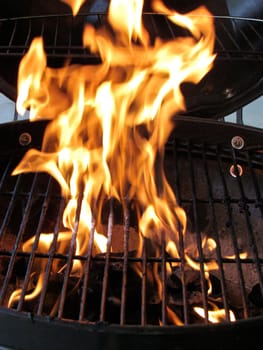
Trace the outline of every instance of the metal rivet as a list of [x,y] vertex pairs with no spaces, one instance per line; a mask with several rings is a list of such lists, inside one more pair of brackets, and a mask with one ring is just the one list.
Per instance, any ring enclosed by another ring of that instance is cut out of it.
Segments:
[[230,169],[229,172],[230,170],[230,175],[235,178],[238,176],[242,176],[243,174],[243,169],[238,163],[235,167],[235,165],[231,165]]
[[244,139],[240,136],[234,136],[231,141],[231,144],[234,149],[242,149],[244,147],[245,143]]
[[227,99],[228,99],[232,98],[235,94],[233,89],[231,88],[226,88],[223,92],[223,93]]
[[32,142],[32,138],[30,134],[26,132],[25,132],[21,134],[20,133],[19,140],[19,144],[22,146],[27,146]]

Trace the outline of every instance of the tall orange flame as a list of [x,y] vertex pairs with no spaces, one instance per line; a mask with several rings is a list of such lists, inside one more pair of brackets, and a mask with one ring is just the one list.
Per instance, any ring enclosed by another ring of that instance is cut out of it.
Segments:
[[[94,66],[89,65],[81,66],[73,65],[58,69],[52,69],[47,66],[42,37],[34,39],[28,52],[23,59],[19,68],[17,110],[21,113],[29,108],[31,121],[46,118],[51,120],[46,130],[41,151],[31,149],[14,171],[14,175],[24,172],[43,171],[50,173],[61,185],[63,195],[69,199],[63,217],[63,224],[70,232],[74,225],[78,196],[83,193],[77,242],[78,255],[84,253],[87,247],[92,216],[96,216],[93,205],[113,196],[120,201],[124,198],[135,199],[139,209],[139,229],[143,236],[150,238],[159,245],[164,241],[166,248],[172,256],[178,257],[177,247],[179,227],[185,232],[186,228],[186,216],[184,210],[179,207],[174,194],[166,179],[163,168],[164,146],[174,126],[173,117],[177,112],[184,109],[184,98],[180,89],[181,83],[186,82],[198,83],[211,68],[215,57],[213,50],[214,41],[213,18],[206,8],[201,7],[184,16],[167,8],[159,1],[154,1],[153,6],[156,11],[165,13],[170,21],[189,30],[189,36],[174,38],[168,41],[157,38],[152,45],[142,22],[143,1],[112,0],[109,8],[108,21],[112,30],[86,25],[83,35],[83,45],[101,58],[101,64]],[[104,247],[106,238],[97,233],[97,250],[102,237]],[[75,1],[73,11],[75,14],[80,3]]]

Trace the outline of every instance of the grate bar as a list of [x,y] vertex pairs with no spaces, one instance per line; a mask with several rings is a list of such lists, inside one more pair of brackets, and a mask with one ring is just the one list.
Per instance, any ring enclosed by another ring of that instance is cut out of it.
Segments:
[[242,37],[243,38],[245,43],[247,43],[248,49],[252,50],[253,51],[255,50],[255,46],[253,44],[249,39],[245,32],[240,28],[239,27],[239,32]]
[[74,224],[72,232],[72,236],[69,248],[68,259],[65,270],[63,283],[61,293],[58,309],[58,317],[60,320],[63,316],[64,306],[66,298],[68,291],[68,282],[72,267],[74,254],[76,246],[76,242],[79,225],[82,204],[83,198],[83,183],[81,187],[80,185],[80,191],[78,196],[77,205]]
[[241,49],[241,47],[240,47],[232,34],[227,28],[223,20],[218,22],[220,23],[219,24],[221,28],[222,28],[224,32],[227,36],[231,43],[237,51],[240,51]]
[[[236,262],[234,258],[224,258],[222,257],[221,259],[223,263],[230,264],[236,264]],[[147,262],[154,263],[161,263],[162,259],[161,258],[147,257]],[[166,261],[169,263],[176,263],[181,262],[181,258],[170,258],[166,257]],[[253,264],[254,260],[251,258],[243,258],[242,260],[242,264]],[[129,257],[129,262],[142,262],[142,258],[137,258]],[[110,261],[115,262],[123,262],[123,257],[119,258],[113,257],[111,257]],[[77,255],[73,255],[73,258],[77,260],[84,261],[86,258],[82,256],[83,257],[81,257]],[[214,261],[213,259],[206,258],[202,258],[204,263],[208,263]],[[95,261],[105,261],[105,258],[95,257],[92,259]],[[67,259],[67,256],[60,255],[54,256],[54,257],[58,259],[63,259],[61,258]],[[199,263],[202,261],[198,258],[193,258],[192,260],[197,263]],[[259,259],[259,260],[262,265],[263,262],[263,258]],[[39,257],[44,257],[44,254],[38,254]],[[46,257],[48,256],[47,254]]]
[[125,324],[125,317],[126,297],[127,281],[128,261],[129,241],[129,234],[130,220],[130,216],[128,208],[128,202],[125,202],[123,206],[124,210],[124,237],[123,250],[124,254],[123,259],[123,273],[122,280],[121,299],[121,303],[120,320],[120,324],[123,325]]
[[146,305],[147,285],[147,262],[146,245],[146,241],[145,237],[142,237],[142,281],[141,300],[141,325],[144,326],[146,325],[147,321]]
[[[146,261],[150,263],[161,263],[163,258],[159,257],[147,257]],[[63,260],[67,260],[69,255],[66,255],[55,253],[52,259]],[[36,258],[48,259],[51,254],[36,252],[35,255]],[[142,263],[143,259],[142,257],[129,257],[129,262],[134,263]],[[222,262],[228,264],[236,264],[235,259],[226,257],[227,258],[221,257]],[[167,263],[181,263],[181,258],[172,258],[166,257]],[[17,251],[17,257],[21,257],[28,258],[31,254],[28,252]],[[0,256],[7,257],[13,256],[11,251],[0,250]],[[251,258],[242,258],[242,264],[253,264],[254,260]],[[86,256],[73,255],[74,260],[86,261]],[[111,259],[112,262],[123,262],[123,257],[116,257],[112,256]],[[92,260],[97,261],[105,261],[104,257],[95,256]],[[208,258],[204,258],[202,262],[207,263],[214,261]],[[201,260],[198,258],[192,258],[193,261],[199,264]],[[263,258],[259,258],[259,262],[263,265]]]
[[254,27],[251,22],[247,23],[249,24],[249,28],[255,33],[258,38],[259,43],[261,41],[262,43],[263,39],[263,35],[261,30],[261,33],[258,29],[257,31],[255,24]]
[[100,320],[101,322],[105,320],[105,313],[107,294],[107,289],[109,276],[110,258],[110,253],[112,241],[112,236],[114,221],[113,203],[113,199],[111,199],[109,205],[110,210],[108,220],[107,242],[107,248],[106,255],[104,272],[102,290],[101,303],[100,316]]
[[29,261],[28,261],[26,273],[23,281],[23,285],[21,289],[21,292],[19,300],[17,307],[17,311],[21,311],[25,300],[25,296],[27,292],[28,285],[31,277],[31,273],[36,251],[38,247],[41,231],[50,198],[51,184],[51,176],[48,183],[44,201],[41,207],[40,219],[36,230],[35,237],[31,252],[29,257]]
[[[258,206],[260,207],[262,198],[259,193],[259,197],[257,199],[251,198],[246,197],[246,203],[251,205]],[[231,197],[233,198],[229,198],[229,203],[232,204],[237,204],[240,202],[240,198],[236,197]],[[182,198],[180,201],[181,205],[186,204],[190,204],[192,203],[192,199],[186,198]],[[209,199],[203,198],[198,198],[199,203],[208,205],[209,203]],[[2,190],[1,195],[6,196],[8,197],[13,195],[13,190],[11,191],[3,191]],[[214,197],[213,200],[215,204],[219,204],[223,202],[221,197]],[[27,198],[28,194],[27,192],[23,192],[19,191],[19,197],[22,198]],[[58,200],[62,197],[60,195],[52,194],[52,198],[57,198]],[[38,193],[38,198],[42,198],[46,195],[42,193]]]
[[56,17],[56,23],[54,33],[54,39],[53,44],[54,42],[54,47],[52,51],[52,52],[54,55],[56,51],[55,50],[56,47],[58,43],[57,37],[58,39],[58,33],[59,21],[59,17]]
[[248,309],[246,293],[245,288],[245,281],[242,269],[241,259],[240,259],[236,232],[233,223],[232,210],[231,206],[229,202],[230,195],[228,190],[223,167],[219,152],[219,150],[217,147],[218,162],[219,172],[223,186],[224,200],[227,211],[230,229],[231,231],[231,236],[234,249],[236,264],[241,295],[243,308],[243,312],[244,318],[248,318]]
[[[52,266],[54,259],[54,254],[55,256],[57,242],[60,228],[62,216],[65,205],[65,201],[61,197],[60,204],[58,210],[56,223],[54,229],[54,236],[47,259],[48,259],[46,266],[45,273],[43,281],[43,285],[39,300],[39,303],[37,311],[37,315],[41,316],[43,314],[43,310],[45,301],[46,294],[47,292],[50,274],[51,274]],[[37,257],[37,254],[35,254],[35,257]]]
[[[4,300],[11,277],[13,270],[18,250],[28,221],[30,217],[30,210],[32,206],[34,198],[34,193],[36,185],[36,181],[39,174],[34,174],[31,190],[28,197],[27,202],[25,206],[24,214],[16,239],[11,255],[6,274],[3,282],[1,291],[0,296],[0,305],[2,305]],[[14,208],[14,204],[16,196],[22,175],[18,175],[15,187],[13,196],[9,204],[7,212],[9,220],[11,218],[11,214]],[[7,219],[6,222],[7,225]]]
[[203,158],[205,177],[207,183],[209,202],[209,208],[210,206],[212,220],[213,234],[215,238],[216,244],[216,254],[218,267],[220,278],[220,283],[222,291],[222,298],[225,311],[225,317],[226,321],[230,322],[229,313],[229,308],[227,298],[227,293],[226,289],[225,276],[224,272],[222,255],[221,250],[221,246],[218,231],[218,227],[217,223],[214,203],[212,189],[212,183],[211,178],[209,172],[205,150],[206,148],[205,143],[203,146]]
[[[68,47],[67,54],[70,55],[72,44],[72,33],[70,30],[68,37],[67,36],[68,40]],[[71,18],[71,27],[73,27],[73,18]]]
[[[10,201],[3,220],[0,229],[0,240],[3,235],[10,219],[11,219],[11,215],[12,213],[15,200],[18,190],[21,178],[22,177],[18,176],[13,191],[9,192],[10,197],[11,195]],[[10,173],[13,165],[11,159],[10,159],[3,173],[0,184],[0,190],[2,190],[2,188],[7,177]]]
[[[178,219],[179,228],[178,232],[179,238],[179,246],[180,264],[181,274],[182,292],[183,308],[184,324],[189,324],[189,312],[187,292],[186,288],[185,265],[185,260],[184,256],[185,252],[184,239],[181,225],[180,224],[179,220]],[[173,150],[173,158],[174,168],[173,166],[174,172],[174,180],[175,194],[178,203],[181,207],[182,203],[180,191],[181,186],[180,185],[180,177],[178,165],[179,164],[178,160],[179,156],[178,151],[178,145],[175,143]]]
[[26,38],[25,43],[24,49],[23,52],[23,56],[26,52],[26,48],[29,46],[31,39],[32,27],[32,23],[31,19],[29,19],[28,24],[28,29]]
[[263,199],[261,195],[259,187],[259,183],[257,179],[251,159],[251,152],[247,151],[249,152],[246,152],[248,166],[253,184],[253,188],[255,189],[257,203],[255,203],[255,206],[258,207],[261,213],[262,219],[263,217]]
[[202,245],[201,237],[201,233],[199,227],[199,223],[197,209],[197,200],[195,180],[194,179],[196,178],[194,172],[193,161],[191,153],[191,144],[189,141],[188,146],[188,156],[190,172],[191,185],[192,197],[193,212],[194,224],[194,230],[196,235],[197,245],[200,262],[200,279],[203,303],[205,320],[206,324],[208,321],[208,305],[206,289],[205,280],[204,259]]
[[13,28],[12,33],[10,37],[9,43],[8,44],[6,53],[9,54],[10,50],[10,49],[12,46],[12,45],[16,31],[17,31],[17,22],[15,21]]
[[[85,310],[87,306],[87,298],[88,286],[90,274],[91,265],[92,257],[92,251],[94,240],[95,227],[96,223],[94,216],[92,216],[91,221],[91,226],[89,240],[88,247],[85,264],[83,267],[83,275],[84,273],[83,280],[83,284],[81,298],[80,304],[79,321],[83,321],[84,320]],[[95,204],[94,207],[96,206]]]
[[161,308],[162,316],[162,324],[163,326],[167,325],[167,302],[166,283],[167,278],[166,267],[166,257],[165,259],[166,254],[165,245],[165,241],[164,232],[162,232],[161,235],[162,235],[161,250],[161,296],[161,302],[162,310]]

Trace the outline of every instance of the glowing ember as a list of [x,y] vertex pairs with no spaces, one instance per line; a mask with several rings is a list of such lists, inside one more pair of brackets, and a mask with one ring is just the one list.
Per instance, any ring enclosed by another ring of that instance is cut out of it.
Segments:
[[[42,38],[35,38],[19,67],[17,110],[22,113],[29,108],[31,121],[45,118],[51,120],[46,130],[41,151],[31,149],[14,171],[14,175],[26,172],[48,172],[57,180],[67,201],[63,217],[64,232],[59,233],[57,240],[59,253],[66,253],[74,231],[76,236],[75,255],[85,255],[87,251],[92,222],[100,223],[96,208],[100,207],[105,199],[114,198],[122,202],[124,197],[135,201],[138,208],[139,231],[142,236],[149,238],[156,244],[156,251],[164,242],[166,251],[173,257],[178,258],[179,227],[184,235],[186,228],[186,216],[184,210],[178,205],[175,196],[166,179],[163,169],[164,146],[174,126],[173,115],[185,108],[180,86],[184,82],[198,83],[211,68],[215,57],[213,53],[214,39],[213,18],[206,8],[201,7],[183,16],[167,8],[159,1],[153,1],[153,7],[156,11],[164,13],[171,22],[187,29],[189,34],[186,38],[179,37],[168,41],[157,38],[152,42],[141,20],[143,1],[119,0],[112,0],[109,9],[108,20],[111,30],[104,27],[97,29],[90,25],[86,25],[83,35],[83,46],[101,57],[101,65],[67,66],[61,69],[52,69],[48,67]],[[106,250],[107,240],[105,236],[95,232],[93,255]],[[48,253],[53,237],[53,233],[40,235],[38,250]],[[73,14],[77,13],[83,1],[62,0],[72,6]],[[70,273],[81,275],[81,263],[75,259]],[[42,265],[37,286],[31,295],[32,299],[40,292]],[[174,323],[181,324],[179,318],[168,308],[167,313]],[[191,260],[186,251],[186,262],[195,269],[200,269],[199,264]],[[20,292],[16,291],[9,301],[10,306],[19,298]],[[205,264],[205,272],[217,268],[217,264]],[[29,251],[32,244],[32,239],[24,244],[24,250]],[[161,299],[162,291],[156,271],[155,276]],[[214,249],[213,245],[208,249]]]
[[[216,307],[215,308],[214,310],[208,310],[208,318],[209,322],[213,323],[217,323],[225,321],[226,317],[226,312],[224,309],[220,309]],[[200,316],[203,318],[205,317],[205,312],[203,308],[199,307],[194,307],[194,311]],[[230,310],[229,314],[229,318],[231,322],[234,322],[236,319],[234,313]]]

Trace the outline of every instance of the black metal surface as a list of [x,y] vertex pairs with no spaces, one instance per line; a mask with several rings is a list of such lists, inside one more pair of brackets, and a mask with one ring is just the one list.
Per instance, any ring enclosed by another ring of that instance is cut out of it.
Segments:
[[[215,50],[217,57],[212,71],[196,86],[189,84],[184,84],[182,88],[186,101],[187,115],[200,117],[219,118],[232,112],[252,101],[262,94],[263,58],[263,19],[250,19],[222,16],[216,16],[215,21],[216,37]],[[91,64],[96,64],[100,62],[100,58],[92,55],[81,46],[83,24],[91,21],[96,27],[105,21],[105,14],[87,13],[74,18],[68,14],[62,15],[48,15],[30,16],[8,19],[4,18],[0,20],[0,90],[15,101],[16,93],[17,70],[20,60],[27,50],[33,37],[43,34],[49,65],[58,67],[64,64],[65,60],[70,58],[72,63]],[[160,15],[149,13],[143,15],[145,25],[153,37],[159,36],[164,39],[174,38],[179,35],[187,35],[187,33],[170,24],[167,19]]]
[[[180,236],[179,259],[172,258],[164,252],[164,245],[159,256],[146,249],[139,257],[129,252],[128,247],[136,227],[136,217],[128,202],[124,206],[124,214],[116,201],[111,200],[107,206],[105,214],[108,237],[108,249],[105,255],[91,256],[93,233],[86,254],[82,256],[74,256],[74,244],[70,244],[68,252],[62,254],[56,251],[56,237],[61,225],[61,215],[65,204],[56,182],[46,174],[24,174],[13,177],[9,176],[16,164],[28,148],[40,146],[46,122],[22,122],[1,126],[0,131],[0,258],[0,344],[21,349],[36,348],[72,348],[71,338],[80,349],[88,343],[91,349],[135,347],[132,339],[136,339],[136,347],[141,349],[149,343],[159,348],[187,349],[201,342],[201,349],[211,348],[210,341],[214,342],[220,350],[241,344],[248,335],[257,348],[262,326],[263,256],[262,232],[263,224],[263,171],[262,132],[257,129],[224,124],[214,121],[203,121],[193,118],[178,118],[175,129],[167,145],[167,155],[165,159],[166,174],[180,204],[188,215],[188,235],[195,243],[197,250],[196,262],[200,264],[200,273],[197,277],[199,288],[189,287],[187,267],[183,257],[187,238]],[[171,281],[166,270],[166,262],[180,262],[181,272],[181,287],[172,291],[180,294],[180,307],[178,311],[184,323],[183,327],[172,326],[166,310],[171,298]],[[220,325],[211,325],[207,316],[211,300],[204,277],[205,263],[214,260],[218,263],[218,272],[211,274],[215,283],[212,298],[220,298],[220,303],[226,311],[224,322]],[[45,262],[44,284],[40,294],[32,305],[24,300],[32,282],[33,265],[36,260]],[[149,294],[154,293],[154,287],[146,277],[147,268],[158,265],[162,280],[162,300],[157,303],[157,318],[155,316],[156,304],[149,300]],[[37,248],[40,232],[54,232],[52,247],[48,253],[40,253]],[[123,227],[122,253],[112,254],[110,248],[114,240],[114,228],[117,224]],[[214,239],[217,244],[214,256],[209,258],[204,251],[201,240],[204,234]],[[70,268],[74,258],[84,263],[84,275],[79,279],[71,276]],[[6,309],[8,297],[19,286],[22,291],[20,299],[11,307],[15,310]],[[232,136],[241,136],[245,142],[245,148],[238,150],[231,147]],[[205,309],[205,317],[202,321],[193,315],[192,307],[195,303]],[[26,132],[32,135],[32,144],[25,146],[19,144],[19,135]],[[31,252],[22,251],[21,243],[36,234]],[[52,265],[55,261],[66,263],[66,268],[59,274],[52,274]],[[229,172],[232,166],[236,171],[238,164],[243,170],[242,176],[232,177]],[[131,267],[136,262],[140,264],[143,273],[141,280]],[[238,321],[233,323],[229,320],[229,309],[234,311]],[[246,258],[239,257],[240,250],[246,250],[248,254]],[[77,228],[75,224],[71,239],[74,243]],[[56,290],[55,299],[50,296],[50,288]],[[193,293],[199,296],[193,304]],[[16,328],[16,338],[10,336]],[[78,208],[74,222],[78,222]],[[40,344],[38,338],[45,334]],[[159,326],[159,319],[164,326]],[[94,221],[92,233],[96,225]]]
[[[231,350],[241,346],[249,340],[251,347],[256,350],[260,350],[262,346],[260,341],[263,323],[262,318],[256,318],[253,320],[245,320],[232,324],[202,325],[188,326],[183,328],[179,327],[154,327],[114,326],[101,323],[96,325],[88,325],[78,324],[77,326],[71,323],[58,322],[54,320],[38,318],[28,314],[23,314],[17,315],[15,312],[0,312],[0,336],[1,344],[9,347],[13,349],[45,349],[68,350],[73,348],[84,349],[88,348],[96,350],[120,350],[124,348],[130,350],[134,349],[143,350],[146,346],[152,349],[171,350],[191,350],[194,348],[200,350],[221,349]],[[16,336],[10,337],[10,334],[15,334]]]

